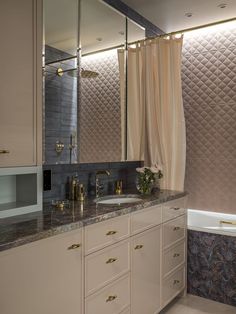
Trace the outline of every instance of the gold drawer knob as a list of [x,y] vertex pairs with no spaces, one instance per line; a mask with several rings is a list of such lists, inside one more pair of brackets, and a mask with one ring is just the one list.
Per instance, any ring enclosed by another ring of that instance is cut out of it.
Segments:
[[134,249],[137,250],[144,248],[143,247],[143,245],[136,245]]
[[180,256],[180,254],[179,253],[175,253],[173,256],[175,258]]
[[0,154],[9,154],[11,152],[8,150],[0,150]]
[[109,258],[106,262],[106,264],[110,264],[116,262],[117,260],[117,258]]
[[116,298],[117,300],[117,296],[115,295],[113,296],[109,296],[106,300],[106,302],[111,302],[115,300]]
[[108,236],[113,235],[117,233],[117,231],[109,231],[105,234]]
[[70,250],[77,249],[81,247],[81,244],[73,244],[67,248],[69,249],[67,250]]
[[175,226],[173,230],[176,231],[180,230],[180,227],[176,226],[176,228]]
[[174,280],[173,284],[176,285],[180,283],[180,281],[178,280]]

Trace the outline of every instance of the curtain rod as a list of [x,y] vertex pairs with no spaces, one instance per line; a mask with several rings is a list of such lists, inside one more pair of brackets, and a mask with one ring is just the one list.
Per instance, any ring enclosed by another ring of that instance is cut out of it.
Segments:
[[[236,17],[233,18],[224,20],[223,20],[206,24],[185,29],[180,30],[173,32],[157,35],[153,37],[150,37],[146,38],[146,40],[151,39],[161,38],[163,37],[176,35],[182,33],[184,33],[192,31],[197,30],[208,27],[215,26],[226,23],[236,21]],[[129,45],[139,43],[141,40],[137,41],[134,42],[128,44],[131,44]]]

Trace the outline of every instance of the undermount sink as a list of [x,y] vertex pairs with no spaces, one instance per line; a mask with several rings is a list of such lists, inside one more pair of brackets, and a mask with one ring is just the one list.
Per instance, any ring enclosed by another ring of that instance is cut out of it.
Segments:
[[140,195],[126,195],[128,196],[123,195],[119,196],[118,195],[114,195],[112,196],[108,196],[99,198],[95,200],[96,203],[101,204],[108,205],[115,204],[119,204],[136,203],[142,201],[142,199],[138,196]]

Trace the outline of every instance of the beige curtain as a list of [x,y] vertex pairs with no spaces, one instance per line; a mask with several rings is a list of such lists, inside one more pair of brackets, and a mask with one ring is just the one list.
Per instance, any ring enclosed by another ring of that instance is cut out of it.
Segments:
[[143,41],[134,48],[128,49],[128,160],[143,159],[146,166],[158,164],[163,167],[164,177],[162,181],[162,187],[167,189],[178,190],[183,190],[184,185],[186,150],[186,143],[185,124],[182,95],[181,76],[181,59],[183,38],[173,38],[167,39],[160,38],[152,40],[147,40]]

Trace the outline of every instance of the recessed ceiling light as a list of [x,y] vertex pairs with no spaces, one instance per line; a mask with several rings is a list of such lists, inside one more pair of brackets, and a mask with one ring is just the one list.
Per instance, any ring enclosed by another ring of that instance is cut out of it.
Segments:
[[222,9],[226,8],[227,6],[227,4],[221,3],[223,4],[219,4],[218,7]]
[[101,42],[103,39],[100,37],[95,39],[98,41]]
[[189,12],[190,13],[185,13],[185,16],[189,18],[193,16],[193,13]]

